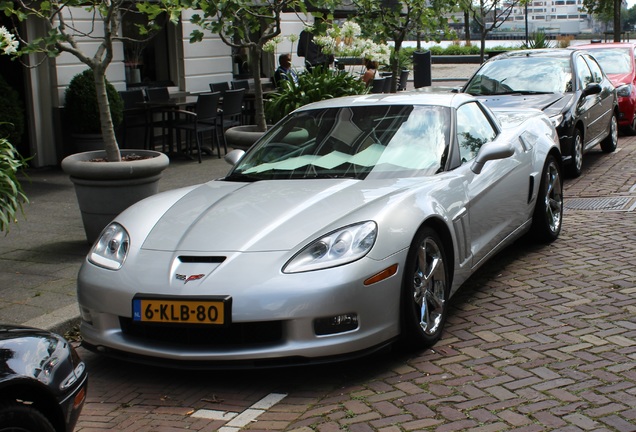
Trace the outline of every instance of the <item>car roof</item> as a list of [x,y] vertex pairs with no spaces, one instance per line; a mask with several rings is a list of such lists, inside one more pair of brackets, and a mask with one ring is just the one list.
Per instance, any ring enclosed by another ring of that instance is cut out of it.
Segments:
[[546,49],[536,49],[520,50],[508,51],[504,53],[498,55],[494,57],[488,61],[495,61],[499,59],[511,58],[520,57],[555,57],[559,58],[564,57],[569,57],[573,56],[577,49],[555,48],[548,48]]
[[441,92],[433,92],[417,90],[395,93],[359,95],[342,97],[311,103],[300,108],[296,111],[303,111],[313,109],[364,106],[377,105],[428,105],[441,106],[455,108],[469,101],[477,100],[473,96],[463,93]]
[[636,43],[626,42],[594,42],[596,43],[582,44],[578,45],[574,45],[569,48],[574,49],[583,49],[588,50],[586,49],[605,48],[632,48],[632,49],[636,47]]

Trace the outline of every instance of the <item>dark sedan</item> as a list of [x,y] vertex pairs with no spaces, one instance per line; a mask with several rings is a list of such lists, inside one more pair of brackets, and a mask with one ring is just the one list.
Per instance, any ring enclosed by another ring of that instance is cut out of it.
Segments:
[[618,121],[621,128],[629,135],[636,135],[636,44],[627,42],[612,42],[610,43],[595,43],[575,46],[578,49],[583,49],[591,53],[601,66],[606,74],[617,90],[618,102],[620,113]]
[[477,97],[490,107],[529,107],[541,109],[550,117],[558,132],[565,166],[571,176],[579,176],[582,170],[583,154],[599,144],[604,152],[612,152],[617,148],[618,134],[618,110],[616,90],[594,58],[586,51],[567,49],[537,49],[513,51],[497,55],[482,65],[461,90]]
[[69,432],[74,429],[86,397],[87,375],[85,365],[69,342],[59,335],[44,330],[0,324],[0,431],[41,432]]

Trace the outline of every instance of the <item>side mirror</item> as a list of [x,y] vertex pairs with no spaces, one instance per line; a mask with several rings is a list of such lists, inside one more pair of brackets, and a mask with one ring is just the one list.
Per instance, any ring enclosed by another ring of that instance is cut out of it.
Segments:
[[585,97],[590,95],[597,94],[601,93],[602,89],[600,85],[597,83],[589,83],[583,91],[583,96]]
[[500,144],[487,144],[481,147],[471,166],[471,170],[476,174],[480,174],[486,162],[494,160],[504,159],[513,155],[515,151],[513,147],[510,143],[504,143]]
[[245,154],[245,150],[236,149],[231,151],[223,158],[229,164],[233,166],[237,164],[243,156]]

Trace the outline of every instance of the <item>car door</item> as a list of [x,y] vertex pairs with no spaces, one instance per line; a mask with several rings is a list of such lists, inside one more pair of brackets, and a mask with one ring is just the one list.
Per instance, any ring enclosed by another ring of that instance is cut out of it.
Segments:
[[[584,147],[586,148],[594,143],[598,142],[599,137],[603,132],[609,122],[607,115],[607,108],[603,102],[607,102],[602,91],[600,93],[588,94],[589,95],[581,94],[577,108],[577,116],[582,119],[585,128],[584,139]],[[576,75],[582,92],[591,84],[598,84],[594,75],[590,67],[583,54],[574,57]]]
[[599,112],[598,123],[598,133],[597,138],[601,139],[611,133],[610,126],[616,100],[614,93],[615,91],[611,81],[606,77],[597,61],[590,55],[586,53],[583,56],[590,69],[592,75],[593,81],[601,86],[601,91],[599,95],[599,100],[598,107],[595,107],[595,111]]
[[[477,265],[499,244],[527,220],[527,203],[531,170],[530,155],[523,146],[517,135],[501,134],[488,114],[477,102],[471,102],[458,107],[456,133],[462,165],[458,168],[464,176],[468,198],[467,208],[469,223],[469,234],[473,268]],[[511,157],[487,162],[479,175],[470,170],[471,162],[482,147],[495,144],[505,139],[510,139],[515,152]]]

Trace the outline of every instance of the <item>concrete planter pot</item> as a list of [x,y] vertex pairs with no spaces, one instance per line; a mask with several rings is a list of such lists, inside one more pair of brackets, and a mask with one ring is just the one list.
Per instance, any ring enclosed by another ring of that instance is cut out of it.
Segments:
[[228,129],[225,133],[225,138],[228,146],[237,149],[248,150],[265,132],[257,130],[257,125],[244,125],[242,126],[236,126]]
[[131,205],[158,192],[158,185],[162,171],[166,169],[169,163],[168,157],[164,153],[147,150],[121,150],[122,157],[133,154],[141,156],[142,159],[118,162],[98,162],[93,160],[105,157],[105,152],[101,150],[73,154],[63,159],[61,165],[64,172],[69,175],[74,185],[88,242],[92,243],[97,239],[103,228],[120,213]]

